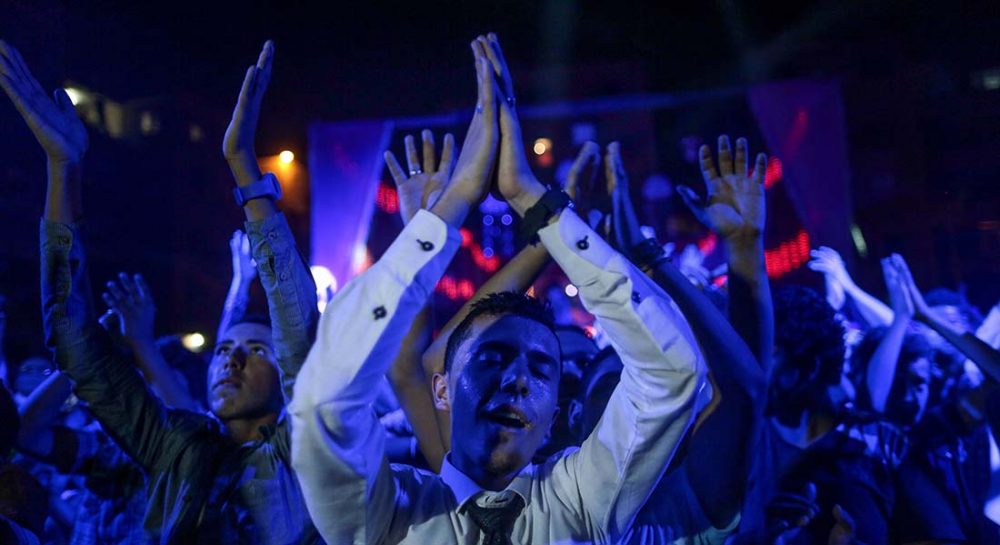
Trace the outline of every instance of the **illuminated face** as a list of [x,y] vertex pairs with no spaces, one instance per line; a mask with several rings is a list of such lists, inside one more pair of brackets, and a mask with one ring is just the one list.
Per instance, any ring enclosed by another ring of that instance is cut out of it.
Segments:
[[556,414],[560,372],[560,352],[558,340],[551,330],[536,321],[515,315],[482,316],[473,322],[469,335],[456,350],[448,380],[448,397],[452,423],[453,461],[459,468],[478,467],[490,474],[501,476],[515,473],[528,464],[549,435]]
[[886,416],[898,425],[908,426],[919,422],[926,408],[930,393],[931,369],[931,362],[926,358],[919,358],[909,363],[908,368],[903,372],[898,372],[895,378],[886,407]]
[[259,417],[267,414],[280,412],[283,403],[279,375],[273,351],[271,329],[265,325],[252,323],[239,323],[229,328],[217,342],[208,373],[208,397],[212,412],[222,420]]

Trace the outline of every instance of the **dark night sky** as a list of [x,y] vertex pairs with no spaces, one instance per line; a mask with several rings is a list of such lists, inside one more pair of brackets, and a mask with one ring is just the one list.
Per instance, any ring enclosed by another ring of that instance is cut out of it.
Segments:
[[[206,128],[204,163],[220,170],[222,188],[229,181],[217,149],[246,67],[254,61],[264,39],[276,40],[275,70],[259,127],[258,152],[264,156],[285,148],[305,151],[307,126],[313,120],[341,120],[429,114],[468,107],[474,88],[468,43],[478,32],[497,31],[514,70],[521,104],[639,92],[668,92],[707,89],[794,77],[837,77],[842,83],[850,139],[856,214],[879,253],[904,248],[903,241],[944,237],[908,250],[928,264],[917,274],[938,284],[986,286],[985,302],[1000,296],[1000,203],[996,181],[1000,174],[1000,91],[982,92],[971,83],[974,71],[1000,67],[1000,2],[915,1],[654,1],[574,2],[567,0],[467,2],[104,2],[37,0],[0,0],[0,37],[18,47],[46,89],[72,81],[117,101],[160,100],[177,104]],[[40,211],[44,160],[15,111],[2,98],[0,110],[0,185],[4,191],[0,208],[19,236],[0,249],[0,292],[14,293],[28,280],[37,291],[37,272],[22,275],[23,264],[37,260],[34,219]],[[869,196],[867,175],[874,156],[896,170],[893,185],[876,200]],[[565,69],[578,76],[586,72],[616,74],[623,80],[584,85],[570,76],[557,88],[549,77]],[[130,152],[121,143],[93,141],[94,155]],[[37,313],[35,291],[16,298],[14,308]],[[212,290],[225,292],[225,247],[211,256],[224,276]],[[239,226],[238,211],[227,210],[221,226]],[[113,166],[91,165],[90,171],[114,177]],[[862,273],[877,283],[877,262]],[[129,208],[154,215],[141,201]],[[107,194],[90,190],[91,201]]]

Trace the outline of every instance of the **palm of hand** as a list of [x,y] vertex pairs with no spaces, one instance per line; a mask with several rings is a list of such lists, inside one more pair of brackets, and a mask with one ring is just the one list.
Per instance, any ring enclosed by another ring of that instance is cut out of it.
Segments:
[[705,215],[710,227],[725,239],[744,234],[759,235],[763,230],[765,219],[765,193],[762,185],[744,176],[730,174],[711,180],[709,184],[708,204],[705,208]]
[[134,341],[153,337],[153,325],[155,317],[155,307],[152,303],[148,302],[136,302],[131,305],[123,305],[118,309],[121,317],[121,328],[122,336],[130,341]]
[[46,97],[40,96],[35,99],[38,104],[38,110],[35,116],[29,116],[28,123],[40,143],[51,160],[59,162],[77,162],[82,158],[88,147],[89,141],[85,126],[70,103],[69,108],[61,109]]

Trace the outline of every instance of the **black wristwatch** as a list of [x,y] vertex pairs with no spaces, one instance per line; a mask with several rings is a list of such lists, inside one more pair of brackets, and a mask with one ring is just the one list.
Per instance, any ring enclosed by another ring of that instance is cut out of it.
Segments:
[[254,199],[263,198],[268,198],[275,202],[282,197],[282,191],[281,186],[276,176],[271,173],[266,173],[257,181],[246,186],[237,186],[233,191],[235,200],[239,206],[243,206],[247,202]]
[[546,225],[549,219],[564,208],[572,208],[573,203],[570,197],[560,189],[549,188],[539,200],[525,212],[520,227],[520,235],[522,239],[534,244],[538,242],[537,232]]

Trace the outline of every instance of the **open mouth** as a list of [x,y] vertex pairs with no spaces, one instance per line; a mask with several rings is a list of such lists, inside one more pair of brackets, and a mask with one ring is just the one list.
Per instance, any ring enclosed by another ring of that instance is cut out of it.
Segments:
[[485,412],[485,417],[489,420],[505,427],[519,429],[523,429],[528,427],[529,423],[523,412],[516,408],[509,405],[501,405]]
[[225,377],[215,382],[213,386],[213,390],[224,386],[228,386],[236,388],[240,387],[241,383],[239,380],[234,377]]

